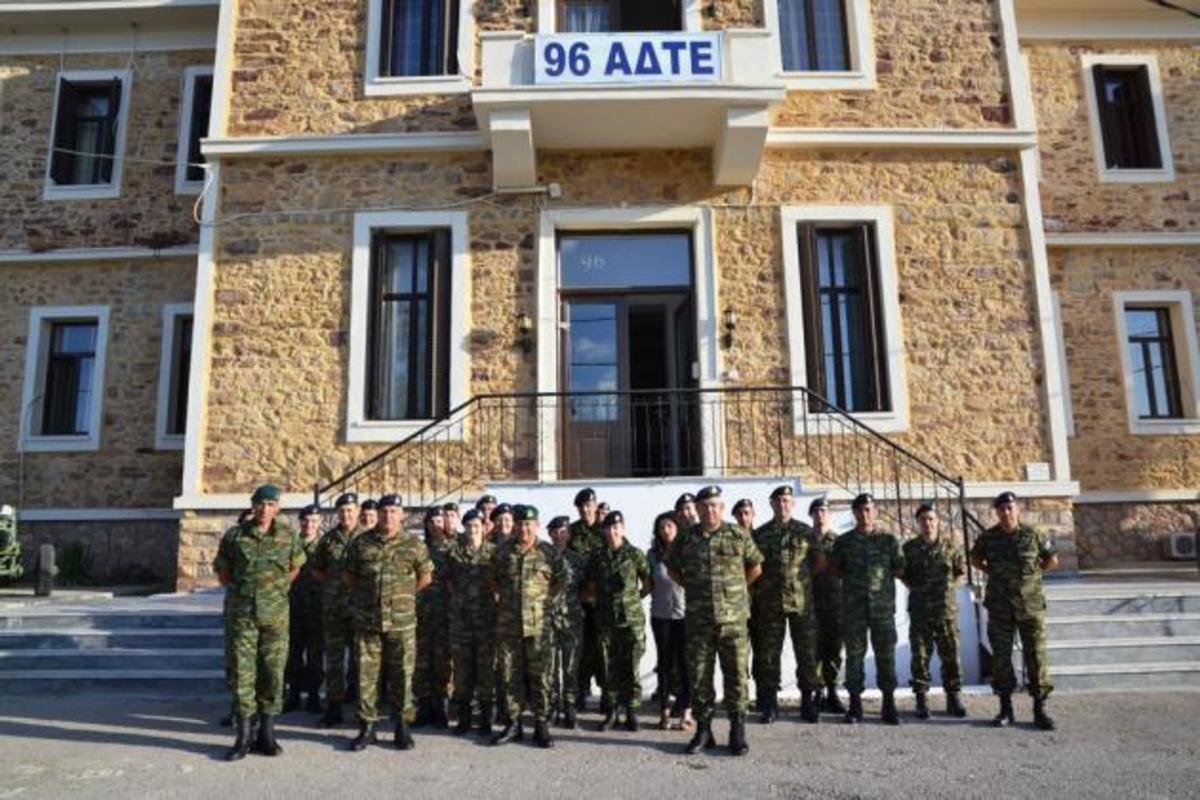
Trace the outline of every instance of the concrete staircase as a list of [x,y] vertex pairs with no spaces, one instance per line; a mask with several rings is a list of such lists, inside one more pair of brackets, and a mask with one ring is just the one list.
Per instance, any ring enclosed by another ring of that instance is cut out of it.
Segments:
[[206,696],[225,691],[220,592],[59,605],[55,603],[0,606],[0,694],[58,694],[76,692],[101,693],[112,692],[180,696]]
[[1056,690],[1095,690],[1200,689],[1200,584],[1194,567],[1187,569],[1093,572],[1076,579],[1048,581],[1046,588],[1048,607],[1048,651],[1051,674]]

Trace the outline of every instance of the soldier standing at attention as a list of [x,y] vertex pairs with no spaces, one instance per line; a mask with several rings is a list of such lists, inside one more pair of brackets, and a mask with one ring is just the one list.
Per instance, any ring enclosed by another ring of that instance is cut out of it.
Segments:
[[[591,695],[591,684],[594,677],[602,696],[601,711],[608,712],[603,703],[605,680],[599,649],[599,635],[596,618],[596,608],[594,600],[585,600],[583,604],[582,647],[579,670],[579,684],[577,698],[577,710],[585,710],[587,698]],[[596,494],[590,487],[577,492],[573,502],[580,516],[569,526],[568,548],[588,559],[593,551],[603,546],[604,541]]]
[[[428,724],[440,728],[447,728],[446,700],[451,674],[451,656],[448,629],[447,601],[444,581],[450,545],[458,537],[450,531],[457,529],[457,506],[448,503],[447,506],[427,508],[424,520],[424,542],[434,567],[434,578],[431,584],[419,593],[417,599],[417,631],[416,660],[413,679],[414,693],[417,703],[417,713],[412,727],[420,727]],[[445,511],[448,506],[453,506],[454,512]]]
[[477,700],[480,710],[479,732],[489,736],[492,728],[495,654],[495,605],[491,587],[491,562],[496,548],[484,538],[483,514],[477,510],[469,510],[463,517],[464,534],[460,541],[452,545],[448,554],[446,580],[449,597],[450,637],[453,655],[454,701],[457,714],[456,736],[470,732],[472,721],[472,699]]
[[785,633],[790,628],[798,685],[801,691],[801,718],[808,723],[819,722],[819,710],[813,701],[814,692],[819,691],[820,679],[816,659],[816,625],[812,594],[812,576],[824,567],[824,559],[809,526],[792,518],[794,498],[791,485],[783,485],[774,489],[770,496],[773,518],[753,532],[753,539],[763,556],[763,574],[751,590],[755,638],[752,643],[756,686],[759,690],[761,721],[770,725],[778,716],[778,693],[781,682],[781,656]]
[[378,697],[380,670],[386,670],[390,697],[396,718],[395,746],[405,751],[415,746],[408,728],[413,705],[411,693],[416,637],[416,595],[432,582],[433,564],[424,545],[403,531],[404,511],[399,495],[387,494],[379,500],[380,521],[376,529],[364,533],[354,539],[345,556],[345,576],[355,614],[355,640],[359,666],[358,734],[350,748],[359,752],[376,741],[375,727],[379,719]]
[[257,487],[251,498],[253,516],[250,521],[230,528],[223,536],[212,565],[221,585],[226,588],[225,623],[231,658],[231,681],[234,691],[234,723],[237,739],[225,758],[230,761],[243,759],[250,749],[250,715],[258,713],[258,736],[254,747],[263,755],[274,756],[283,752],[275,739],[274,717],[280,713],[283,696],[283,673],[288,650],[289,616],[289,587],[305,562],[306,556],[297,534],[285,521],[278,518],[280,490],[271,484]]
[[632,732],[638,731],[637,711],[640,706],[641,692],[639,669],[645,646],[645,616],[641,600],[652,591],[650,566],[645,555],[625,539],[625,523],[621,511],[611,511],[603,520],[605,546],[592,551],[588,562],[585,594],[596,599],[597,623],[603,672],[606,677],[604,688],[607,710],[599,728],[603,732],[616,722],[617,707],[625,709],[625,729]]
[[1045,702],[1052,690],[1046,654],[1045,615],[1046,604],[1042,586],[1043,572],[1058,567],[1058,556],[1052,541],[1031,526],[1020,524],[1020,510],[1014,493],[1006,490],[992,504],[999,522],[978,538],[971,550],[972,563],[988,575],[984,604],[988,612],[987,633],[992,652],[993,689],[1000,699],[1000,711],[993,723],[999,728],[1015,722],[1011,696],[1017,685],[1012,662],[1013,636],[1019,631],[1030,693],[1033,699],[1035,725],[1042,730],[1054,730],[1054,722],[1045,712]]
[[[817,657],[825,688],[822,709],[827,712],[841,714],[846,711],[837,694],[838,677],[841,666],[842,635],[841,630],[841,579],[832,568],[817,572],[813,579],[813,595],[817,624]],[[832,525],[832,514],[826,497],[818,497],[811,502],[808,511],[818,546],[828,563],[837,534]]]
[[535,719],[534,743],[541,748],[551,748],[553,744],[548,730],[549,700],[546,664],[549,646],[549,603],[551,595],[565,583],[565,575],[561,560],[552,545],[538,540],[538,511],[534,506],[521,505],[513,509],[518,525],[516,536],[497,549],[492,562],[492,587],[498,599],[497,614],[497,642],[502,676],[507,684],[504,729],[491,740],[495,746],[523,738],[521,715],[523,709],[530,711]]
[[839,537],[834,544],[831,563],[843,580],[843,627],[846,651],[846,687],[850,695],[850,704],[845,716],[846,723],[862,722],[861,696],[865,683],[864,665],[868,635],[875,655],[877,684],[883,694],[882,719],[887,724],[896,725],[900,723],[894,702],[896,633],[895,626],[895,579],[904,575],[905,563],[898,542],[891,533],[877,526],[878,512],[871,494],[860,494],[851,503],[856,522],[855,528]]
[[301,542],[306,556],[306,562],[297,578],[291,585],[289,596],[289,649],[285,672],[286,693],[282,713],[286,714],[300,707],[301,691],[307,695],[306,711],[317,713],[321,711],[320,690],[323,679],[322,665],[323,657],[321,593],[322,588],[314,567],[314,556],[320,538],[321,508],[314,504],[305,507],[299,514]]
[[748,498],[742,498],[735,503],[732,510],[732,514],[737,524],[750,533],[754,532],[755,510],[752,501]]
[[671,578],[684,587],[686,607],[685,628],[688,670],[693,682],[693,697],[697,728],[686,748],[688,754],[716,747],[711,725],[715,708],[714,659],[719,657],[724,683],[724,704],[730,719],[729,751],[735,755],[743,755],[749,751],[745,740],[746,676],[748,653],[747,619],[749,606],[748,587],[761,576],[763,558],[752,538],[738,527],[723,521],[724,507],[719,486],[708,486],[697,494],[701,522],[680,534],[666,559]]
[[904,582],[910,591],[908,605],[910,620],[911,684],[915,692],[916,715],[921,719],[929,719],[926,697],[930,682],[929,662],[934,645],[941,661],[941,677],[946,696],[946,713],[959,718],[967,716],[959,698],[962,682],[958,651],[958,621],[957,586],[966,569],[964,553],[946,537],[940,535],[938,514],[931,503],[922,503],[915,513],[920,535],[905,542],[902,548],[906,564]]
[[575,703],[577,694],[583,618],[581,595],[587,562],[584,556],[568,548],[569,517],[557,516],[547,525],[551,541],[563,562],[565,577],[563,588],[552,597],[551,625],[552,629],[552,652],[550,660],[550,683],[554,722],[568,729],[575,729],[577,724]]
[[[348,591],[343,578],[344,555],[351,541],[364,530],[357,525],[360,517],[357,494],[344,492],[335,501],[337,525],[324,534],[317,546],[312,560],[316,575],[322,583],[322,599],[326,692],[326,712],[318,721],[318,727],[329,728],[342,722],[342,705],[347,698],[347,684],[357,682],[354,653],[353,610],[349,604]],[[348,680],[346,667],[348,654],[351,672]]]

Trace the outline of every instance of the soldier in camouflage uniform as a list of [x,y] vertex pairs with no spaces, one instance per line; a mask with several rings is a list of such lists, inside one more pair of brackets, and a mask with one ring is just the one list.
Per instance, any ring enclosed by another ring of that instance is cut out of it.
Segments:
[[[825,689],[821,707],[826,712],[842,714],[846,711],[837,694],[838,677],[841,666],[842,635],[841,620],[841,578],[830,568],[817,572],[813,579],[813,597],[817,623],[817,657]],[[808,510],[817,543],[827,561],[831,556],[837,534],[832,525],[832,514],[826,497],[818,497],[811,502]]]
[[[605,682],[602,663],[599,652],[599,632],[597,626],[595,601],[586,599],[583,603],[582,644],[579,669],[579,683],[576,701],[578,710],[584,710],[591,690],[593,676],[603,699]],[[569,527],[568,548],[587,559],[593,551],[604,545],[596,495],[590,487],[578,491],[574,499],[574,504],[580,516]],[[602,698],[601,709],[605,710]]]
[[677,524],[678,531],[683,534],[699,522],[699,516],[696,507],[696,497],[690,493],[683,493],[676,500],[674,507],[674,513]]
[[[326,710],[317,725],[326,729],[339,724],[343,721],[342,705],[348,698],[347,687],[357,683],[356,659],[353,652],[354,646],[353,611],[349,602],[349,593],[343,578],[344,555],[352,540],[364,531],[358,525],[360,515],[356,493],[342,493],[335,502],[338,524],[324,534],[318,544],[312,559],[316,574],[322,583],[322,599],[326,692]],[[347,659],[351,672],[347,675]]]
[[[425,543],[434,566],[434,581],[417,597],[417,637],[416,662],[413,680],[417,711],[414,728],[429,724],[439,728],[447,727],[446,701],[451,675],[451,651],[449,635],[448,601],[444,579],[449,551],[456,537],[451,531],[457,529],[457,506],[452,503],[446,506],[429,508],[426,512],[424,523]],[[454,512],[450,517],[445,509],[453,505]]]
[[993,722],[999,727],[1010,725],[1014,720],[1011,696],[1017,685],[1012,659],[1013,640],[1016,633],[1020,635],[1029,691],[1034,701],[1034,723],[1041,730],[1054,730],[1054,722],[1045,712],[1045,702],[1053,687],[1050,679],[1046,654],[1045,615],[1046,604],[1042,586],[1042,574],[1057,567],[1058,559],[1053,542],[1041,532],[1020,523],[1020,511],[1015,493],[1005,491],[992,503],[999,522],[978,538],[971,550],[972,563],[988,575],[984,604],[988,612],[987,634],[992,653],[993,688],[1000,699],[1000,712]]
[[249,522],[232,527],[223,536],[212,566],[222,586],[226,587],[225,624],[231,655],[230,671],[234,695],[235,743],[225,756],[230,761],[244,758],[250,749],[250,716],[258,712],[258,736],[254,747],[264,755],[274,756],[282,752],[275,738],[274,717],[280,713],[283,699],[283,673],[288,650],[289,614],[288,589],[306,560],[306,556],[297,534],[284,520],[278,518],[280,493],[277,487],[265,485],[256,489],[251,498],[253,517]]
[[290,590],[289,650],[285,673],[286,694],[282,710],[284,714],[299,708],[302,691],[307,696],[306,711],[320,713],[320,690],[323,679],[323,643],[321,597],[322,586],[316,574],[313,557],[320,539],[321,511],[318,505],[308,505],[300,513],[300,537],[306,556],[306,562]]
[[902,549],[906,564],[904,582],[909,589],[911,681],[915,696],[916,714],[920,719],[927,719],[929,715],[926,698],[930,683],[929,661],[935,644],[941,663],[941,677],[946,696],[947,713],[959,718],[967,716],[959,698],[962,682],[958,651],[958,621],[957,586],[966,571],[965,558],[961,549],[946,537],[940,535],[938,514],[932,504],[922,503],[915,512],[920,535],[905,542]]
[[638,730],[637,710],[640,706],[641,690],[639,669],[645,646],[645,616],[641,599],[650,594],[652,587],[650,566],[645,554],[625,540],[625,523],[621,511],[611,511],[603,520],[605,545],[591,552],[587,566],[586,595],[596,599],[600,652],[606,682],[604,688],[607,710],[599,729],[605,732],[615,723],[618,707],[625,710],[625,729],[634,733]]
[[470,732],[472,720],[472,699],[476,700],[480,708],[479,732],[491,736],[493,710],[495,651],[495,603],[491,586],[491,564],[496,547],[484,539],[483,514],[472,508],[463,517],[464,533],[461,540],[451,546],[446,561],[446,584],[449,595],[449,626],[454,668],[454,684],[453,699],[457,713],[456,735]]
[[507,685],[503,730],[492,739],[494,746],[523,738],[521,714],[523,708],[533,714],[535,721],[534,743],[541,748],[553,747],[548,728],[549,698],[546,663],[550,644],[549,606],[551,596],[562,587],[566,578],[561,559],[552,545],[538,540],[538,509],[524,505],[513,508],[517,524],[517,535],[497,549],[492,561],[492,587],[498,598],[497,615],[497,642],[501,674]]
[[491,510],[490,518],[492,525],[489,536],[492,544],[499,546],[508,541],[513,537],[515,529],[515,523],[512,506],[507,503],[502,503],[497,505]]
[[433,564],[425,546],[403,530],[404,509],[399,495],[389,494],[379,500],[380,521],[376,529],[362,534],[352,541],[345,555],[344,573],[355,615],[355,641],[359,667],[358,735],[350,746],[357,751],[364,750],[376,740],[375,727],[380,717],[378,699],[380,672],[385,669],[393,712],[396,717],[395,746],[406,751],[414,746],[409,727],[412,710],[411,691],[416,639],[416,595],[432,582]]
[[735,503],[732,510],[732,514],[737,524],[749,533],[753,533],[755,529],[755,509],[752,501],[748,498],[742,498]]
[[569,537],[569,517],[559,516],[552,519],[548,526],[548,533],[563,563],[566,577],[562,589],[553,596],[551,613],[552,645],[550,664],[551,700],[555,724],[559,724],[568,729],[575,729],[578,724],[575,705],[578,688],[579,663],[582,644],[583,609],[581,595],[587,562],[585,557],[567,546]]
[[493,495],[489,494],[485,494],[476,501],[475,508],[480,514],[483,525],[485,540],[491,541],[491,534],[493,526],[491,519],[492,512],[498,503],[497,498]]
[[378,502],[369,498],[362,502],[360,509],[360,518],[359,523],[362,530],[367,531],[374,530],[379,522]]
[[711,725],[715,707],[714,659],[719,658],[724,681],[724,704],[730,719],[729,751],[735,755],[744,755],[748,750],[745,737],[749,588],[761,575],[763,558],[752,538],[740,528],[723,521],[724,507],[719,486],[708,486],[697,494],[701,522],[679,534],[666,560],[672,579],[684,587],[686,600],[685,628],[688,669],[693,682],[696,731],[686,748],[687,754],[716,747]]
[[796,666],[797,684],[801,691],[801,717],[805,722],[814,723],[820,718],[812,697],[821,685],[816,659],[816,625],[812,594],[812,576],[824,567],[824,561],[810,527],[792,518],[794,498],[791,485],[782,485],[774,489],[770,496],[773,518],[753,532],[753,540],[764,557],[762,577],[752,587],[754,676],[760,699],[761,722],[769,724],[778,717],[778,693],[781,682],[781,656],[785,634],[789,627]]
[[894,703],[896,634],[895,623],[895,579],[904,575],[905,561],[897,540],[891,533],[877,526],[877,510],[872,495],[861,494],[851,503],[857,526],[835,540],[830,563],[843,580],[843,627],[846,651],[846,687],[850,695],[850,704],[845,716],[847,724],[862,721],[861,697],[865,682],[864,666],[868,633],[875,656],[877,684],[883,694],[882,718],[886,724],[896,725],[900,722]]

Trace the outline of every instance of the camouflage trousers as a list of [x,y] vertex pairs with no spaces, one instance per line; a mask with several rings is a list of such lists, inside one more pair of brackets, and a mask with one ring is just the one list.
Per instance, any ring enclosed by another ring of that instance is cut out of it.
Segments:
[[868,634],[875,657],[877,687],[883,691],[895,691],[897,684],[895,669],[895,651],[897,640],[894,615],[883,613],[869,618],[847,615],[842,619],[845,637],[846,665],[845,687],[852,694],[861,694],[865,687],[865,673],[864,664],[867,650]]
[[483,709],[491,709],[495,682],[495,654],[494,637],[491,630],[474,630],[467,626],[453,626],[450,639],[454,667],[453,674],[454,685],[453,700],[458,705],[468,704],[475,698]]
[[286,618],[279,626],[264,626],[252,619],[235,619],[226,621],[230,679],[234,698],[232,713],[239,719],[247,719],[256,712],[274,716],[282,711],[284,669],[288,651],[288,626]]
[[323,678],[323,634],[319,622],[315,624],[310,620],[291,615],[288,654],[285,669],[285,682],[288,686],[310,694],[319,693]]
[[405,719],[411,721],[413,717],[412,676],[415,657],[415,631],[410,629],[402,631],[376,632],[356,631],[355,642],[359,676],[358,691],[359,695],[357,717],[360,722],[376,722],[381,718],[378,701],[381,673],[386,677],[387,691],[396,717],[403,715]]
[[962,687],[961,668],[958,655],[958,639],[957,618],[938,616],[928,619],[918,614],[910,617],[909,639],[911,655],[911,687],[918,693],[927,692],[930,686],[930,660],[935,646],[941,662],[942,686],[946,692],[960,692]]
[[603,695],[610,708],[623,707],[634,709],[639,708],[641,699],[640,663],[645,650],[645,634],[644,625],[634,625],[601,628],[599,646],[603,669],[606,679],[603,689]]
[[804,614],[792,613],[777,617],[755,616],[755,623],[752,630],[753,674],[757,688],[777,692],[781,689],[781,657],[786,632],[790,628],[792,647],[796,665],[797,686],[803,690],[817,690],[821,684],[816,658],[816,626],[813,612]]
[[527,710],[539,721],[547,720],[550,712],[548,678],[546,663],[549,657],[550,645],[549,636],[544,634],[539,636],[505,637],[500,640],[498,647],[498,658],[501,680],[506,688],[500,707],[505,723],[518,721],[522,709]]
[[419,606],[417,615],[416,663],[414,668],[413,685],[414,696],[419,700],[443,700],[447,695],[452,677],[451,644],[449,634],[449,622],[445,605],[438,603],[426,603],[424,607]]
[[[356,664],[353,617],[349,615],[326,614],[323,625],[326,693],[327,701],[331,703],[341,703],[346,699],[347,685],[356,679]],[[350,681],[347,676],[347,651],[350,651]]]
[[581,653],[582,649],[580,626],[568,626],[552,631],[551,657],[548,661],[551,698],[551,708],[562,710],[574,704],[577,697]]
[[843,641],[840,608],[819,608],[816,617],[817,636],[816,655],[821,676],[826,687],[836,685],[842,662],[842,653]]
[[714,625],[703,620],[688,617],[685,628],[688,671],[693,680],[693,712],[699,722],[711,722],[715,712],[714,664],[719,659],[723,678],[724,706],[730,718],[744,716],[747,708],[747,672],[749,645],[745,623]]
[[589,696],[593,677],[601,692],[603,692],[605,681],[602,659],[599,648],[599,631],[597,622],[595,605],[585,603],[582,608],[583,616],[579,670],[579,696]]
[[996,613],[989,609],[987,628],[988,639],[992,650],[992,687],[997,694],[1011,694],[1018,686],[1013,664],[1012,653],[1015,636],[1019,633],[1020,637],[1029,693],[1034,699],[1046,699],[1053,689],[1049,674],[1046,650],[1045,620],[1041,615],[1018,617],[1011,614]]

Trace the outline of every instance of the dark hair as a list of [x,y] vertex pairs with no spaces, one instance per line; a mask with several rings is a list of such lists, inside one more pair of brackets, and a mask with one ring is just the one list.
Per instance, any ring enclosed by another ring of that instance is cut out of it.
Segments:
[[669,521],[677,527],[677,536],[679,526],[675,516],[674,512],[669,511],[658,514],[653,522],[651,551],[660,557],[665,552],[664,547],[659,535],[660,526],[665,521]]

